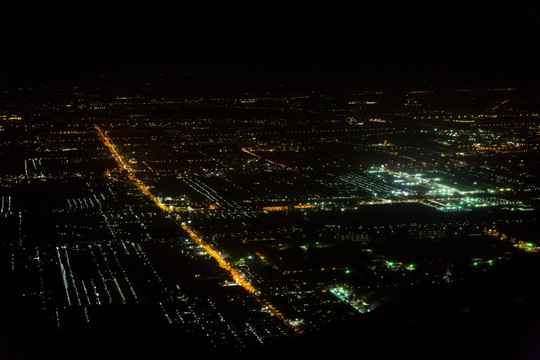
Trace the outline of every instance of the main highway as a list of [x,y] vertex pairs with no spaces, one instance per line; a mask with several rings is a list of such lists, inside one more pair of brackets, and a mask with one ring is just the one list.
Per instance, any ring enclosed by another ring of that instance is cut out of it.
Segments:
[[[237,284],[247,291],[264,307],[274,316],[297,333],[302,333],[301,329],[288,319],[274,306],[261,296],[261,292],[255,288],[244,274],[233,266],[215,249],[206,243],[197,233],[197,232],[184,222],[181,226],[195,243],[196,243],[212,258],[217,262],[219,266],[227,271]],[[109,150],[112,156],[120,167],[126,174],[129,180],[145,195],[161,209],[170,213],[177,212],[177,209],[171,206],[167,206],[156,197],[145,184],[136,177],[136,172],[122,156],[114,143],[105,131],[104,131],[96,124],[94,127],[99,137],[103,143]]]

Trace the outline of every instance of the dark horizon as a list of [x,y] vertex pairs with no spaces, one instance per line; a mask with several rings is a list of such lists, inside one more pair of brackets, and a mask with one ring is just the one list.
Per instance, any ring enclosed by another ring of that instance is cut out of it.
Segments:
[[104,74],[124,79],[141,79],[153,73],[179,77],[189,73],[216,83],[237,79],[255,84],[275,81],[304,83],[312,81],[324,83],[339,82],[345,83],[442,82],[502,83],[517,86],[534,85],[540,77],[536,62],[539,51],[540,18],[538,6],[516,4],[506,7],[493,5],[488,8],[441,7],[385,10],[367,6],[354,16],[297,18],[290,16],[187,16],[176,9],[147,4],[123,8],[119,5],[104,7],[85,5],[62,7],[55,5],[2,2],[0,6],[0,20],[4,26],[0,39],[4,45],[0,74],[3,84],[14,85],[83,80]]

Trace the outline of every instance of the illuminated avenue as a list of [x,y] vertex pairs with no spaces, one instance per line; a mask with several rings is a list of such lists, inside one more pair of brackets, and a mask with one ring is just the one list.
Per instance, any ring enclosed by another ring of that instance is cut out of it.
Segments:
[[[268,308],[271,314],[277,317],[285,323],[292,326],[297,333],[301,331],[281,314],[274,306],[267,301],[262,299],[260,292],[253,287],[246,278],[246,276],[231,266],[219,252],[213,249],[208,245],[204,243],[203,239],[192,229],[185,223],[181,224],[182,229],[186,231],[193,240],[206,251],[206,253],[218,262],[219,266],[228,271],[236,283],[250,293],[263,305]],[[129,179],[133,181],[135,185],[161,209],[168,212],[174,212],[175,208],[171,206],[167,206],[156,198],[145,185],[136,178],[134,170],[130,167],[119,153],[110,138],[95,124],[95,128],[100,138],[110,151],[112,155],[123,170],[127,171]]]

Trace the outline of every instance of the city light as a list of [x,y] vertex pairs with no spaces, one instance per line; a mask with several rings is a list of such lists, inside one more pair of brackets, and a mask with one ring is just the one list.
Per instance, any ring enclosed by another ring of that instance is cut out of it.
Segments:
[[[409,313],[402,299],[433,301],[469,283],[479,292],[490,287],[492,274],[502,274],[495,285],[497,292],[511,299],[521,284],[533,283],[539,248],[537,237],[537,208],[540,191],[535,171],[540,115],[523,89],[450,89],[429,85],[429,90],[395,91],[289,91],[288,87],[224,94],[159,92],[150,81],[143,89],[97,91],[87,85],[52,94],[46,89],[6,88],[0,102],[0,221],[3,273],[9,286],[6,290],[6,327],[17,327],[19,313],[50,331],[51,338],[71,333],[91,335],[89,329],[116,328],[157,345],[160,339],[181,350],[186,341],[196,351],[207,348],[216,353],[233,354],[270,349],[302,333],[313,339],[321,329],[348,341],[341,324],[362,324],[362,342],[389,326],[381,307],[392,308],[415,329],[435,334],[434,328],[414,319],[420,312],[423,319],[440,319],[444,307],[434,306]],[[381,342],[395,340],[387,333]],[[481,296],[472,303],[485,303]],[[64,92],[74,92],[62,101]],[[496,311],[506,311],[504,303]]]
[[[194,241],[212,258],[218,263],[220,267],[226,270],[231,276],[235,282],[251,294],[274,316],[278,318],[293,329],[297,334],[303,331],[292,322],[284,317],[282,313],[266,300],[261,297],[261,292],[253,287],[245,275],[235,268],[225,260],[218,251],[207,245],[197,233],[185,223],[181,223],[181,227],[190,237]],[[112,155],[121,168],[127,172],[127,176],[132,182],[142,193],[148,197],[161,209],[167,212],[175,212],[174,207],[168,206],[162,202],[150,192],[149,188],[145,185],[135,176],[135,172],[128,164],[120,154],[111,139],[102,131],[98,125],[94,126],[100,138],[104,144],[110,151]]]

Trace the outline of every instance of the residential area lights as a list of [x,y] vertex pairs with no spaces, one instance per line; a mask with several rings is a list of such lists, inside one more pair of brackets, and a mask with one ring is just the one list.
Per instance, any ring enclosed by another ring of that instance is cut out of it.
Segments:
[[[223,258],[219,252],[204,242],[204,240],[190,227],[186,224],[182,223],[181,227],[198,245],[202,247],[209,256],[216,260],[220,267],[226,270],[231,275],[235,282],[251,294],[264,308],[268,309],[269,313],[279,319],[285,324],[293,329],[297,334],[302,332],[296,323],[284,317],[282,313],[266,300],[262,298],[260,292],[251,285],[244,274],[233,267]],[[104,131],[96,124],[94,127],[103,143],[109,150],[111,154],[120,167],[127,172],[127,176],[142,193],[147,196],[161,209],[167,212],[175,212],[176,208],[167,205],[162,202],[150,191],[148,187],[135,176],[135,172],[122,157],[112,141]]]

